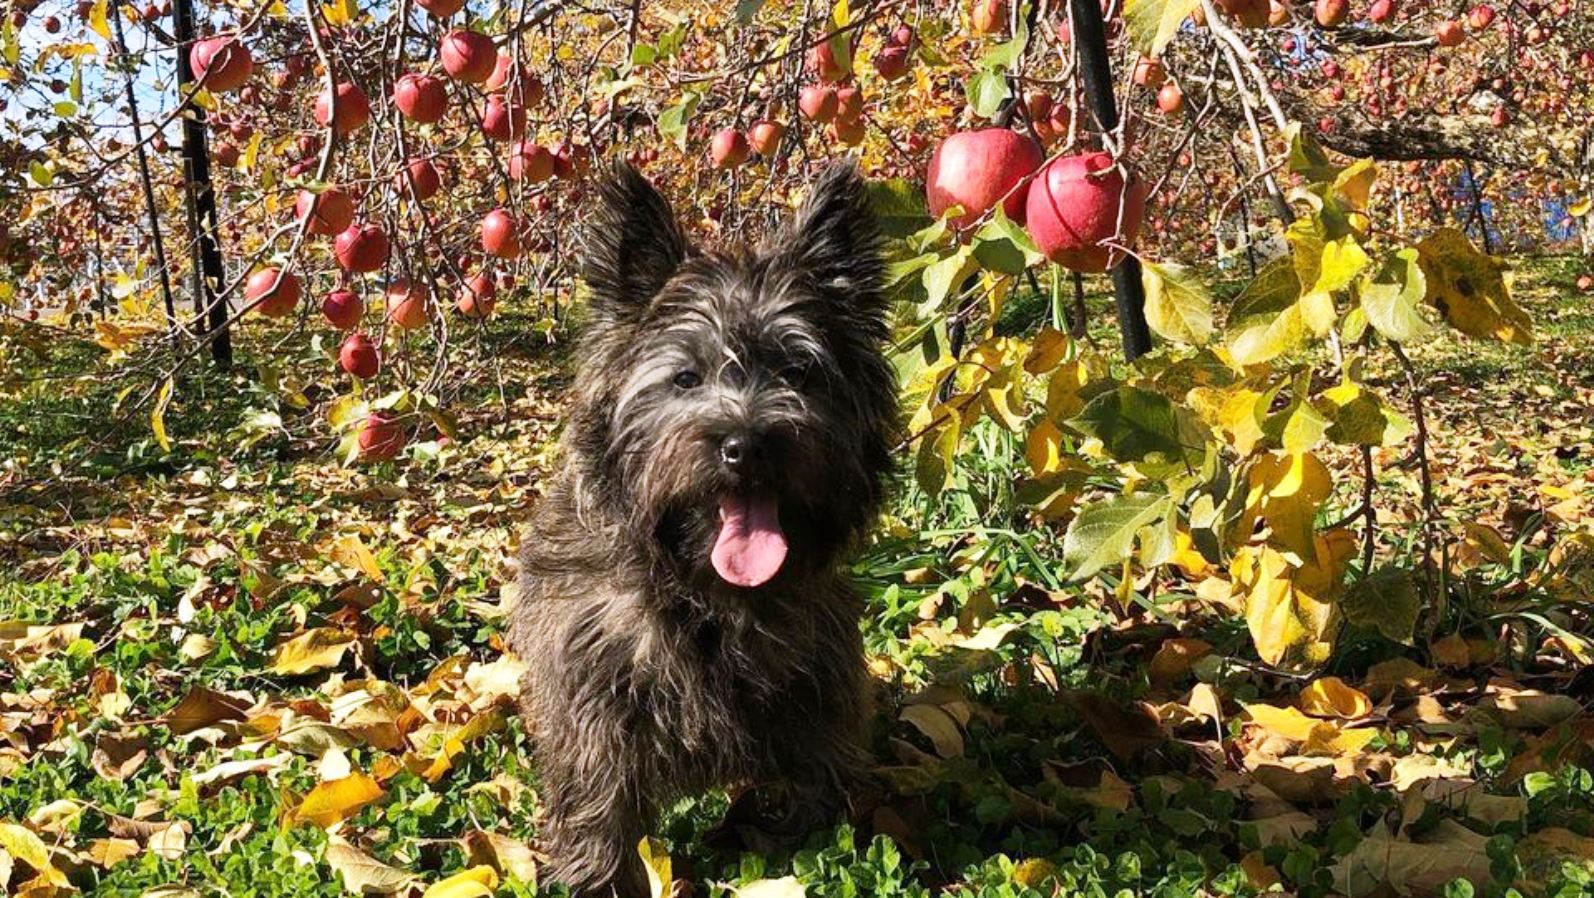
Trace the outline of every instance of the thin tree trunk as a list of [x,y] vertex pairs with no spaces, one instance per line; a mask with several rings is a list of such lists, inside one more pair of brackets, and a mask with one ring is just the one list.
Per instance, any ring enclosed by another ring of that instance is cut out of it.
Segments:
[[[182,150],[185,186],[185,204],[193,241],[195,326],[208,338],[213,362],[220,367],[231,367],[232,349],[228,327],[229,309],[217,294],[226,280],[219,247],[216,202],[210,171],[205,125],[206,110],[192,104],[182,117]],[[189,49],[195,39],[193,0],[174,0],[174,28],[177,41],[178,96],[187,97],[195,80],[188,59]]]
[[142,127],[136,96],[131,60],[126,47],[120,2],[111,4],[110,17],[113,21],[118,61],[122,71],[141,185],[162,294],[169,338],[175,343],[177,332],[177,320],[158,208],[148,163],[147,150],[142,137]]

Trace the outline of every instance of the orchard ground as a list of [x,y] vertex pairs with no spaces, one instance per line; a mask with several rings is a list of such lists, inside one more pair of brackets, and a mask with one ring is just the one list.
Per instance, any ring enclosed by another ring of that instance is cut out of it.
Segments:
[[[1275,884],[1298,894],[1594,894],[1594,722],[1590,668],[1523,656],[1507,623],[1525,616],[1556,632],[1565,607],[1594,598],[1594,544],[1565,537],[1594,512],[1594,297],[1576,292],[1577,259],[1518,259],[1517,298],[1534,319],[1538,343],[1527,349],[1448,336],[1415,347],[1444,526],[1471,557],[1448,627],[1403,645],[1362,633],[1342,644],[1327,670],[1291,676],[1258,663],[1243,622],[1216,597],[1100,578],[1081,587],[1058,582],[1061,528],[986,518],[983,495],[1008,488],[1024,463],[1022,439],[993,428],[975,431],[982,460],[937,501],[915,494],[910,479],[855,568],[871,599],[864,631],[881,695],[872,737],[880,794],[860,797],[859,825],[813,833],[799,852],[767,846],[745,821],[746,798],[716,793],[680,803],[657,834],[694,894],[718,894],[763,879],[756,893],[825,895],[968,894],[1252,894]],[[124,420],[104,411],[152,382],[78,336],[7,327],[0,416],[0,822],[0,864],[40,872],[29,894],[335,896],[351,891],[534,895],[537,781],[510,698],[517,670],[501,657],[500,629],[519,524],[551,460],[567,344],[511,313],[483,325],[452,442],[428,432],[400,463],[345,468],[305,418],[327,397],[328,347],[242,361],[232,376],[191,367],[165,416],[169,452],[151,436],[146,405]],[[1379,542],[1410,559],[1420,544],[1419,471],[1400,450],[1380,460]],[[1092,340],[1114,347],[1110,297],[1091,296]],[[1409,412],[1410,390],[1393,368],[1370,379]],[[996,577],[971,578],[966,560],[997,558]],[[1013,300],[1008,318],[1040,317],[1043,302]],[[1587,634],[1564,633],[1562,652],[1588,651]],[[1328,505],[1335,516],[1355,511],[1356,495]],[[261,333],[243,351],[272,346]]]

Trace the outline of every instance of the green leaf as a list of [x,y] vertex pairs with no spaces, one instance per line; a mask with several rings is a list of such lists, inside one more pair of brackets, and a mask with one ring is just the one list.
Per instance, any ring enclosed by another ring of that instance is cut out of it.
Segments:
[[1029,37],[1027,21],[1021,18],[1017,30],[1012,38],[991,49],[977,61],[976,67],[982,69],[1010,68],[1023,56]]
[[965,83],[965,92],[970,104],[975,113],[983,118],[991,118],[995,116],[1003,103],[1011,94],[1004,74],[1000,70],[986,68],[980,70]]
[[1398,342],[1409,342],[1430,333],[1433,328],[1420,314],[1420,306],[1427,289],[1426,279],[1419,264],[1417,249],[1406,247],[1388,256],[1378,273],[1363,278],[1359,291],[1361,307],[1371,325],[1387,339]]
[[923,191],[911,182],[903,178],[881,179],[866,182],[865,191],[870,208],[883,235],[892,239],[903,239],[918,232],[932,224]]
[[1199,425],[1191,412],[1175,405],[1166,396],[1136,387],[1125,385],[1095,397],[1068,423],[1077,430],[1100,441],[1105,451],[1117,461],[1137,463],[1149,476],[1159,476],[1198,467],[1205,453],[1205,441]]
[[1070,580],[1084,580],[1107,566],[1121,562],[1129,556],[1136,535],[1141,529],[1167,515],[1172,509],[1172,498],[1165,495],[1142,493],[1118,496],[1080,509],[1070,524],[1064,539],[1064,565]]
[[1311,135],[1304,132],[1299,122],[1293,122],[1287,126],[1284,135],[1289,144],[1287,163],[1288,170],[1305,176],[1310,182],[1333,182],[1341,171],[1341,167],[1333,165],[1326,153]]
[[976,271],[978,266],[973,256],[973,248],[968,245],[960,245],[954,253],[926,267],[922,276],[922,281],[928,296],[920,308],[920,318],[941,309],[949,296],[958,293],[965,278]]
[[1194,272],[1182,265],[1145,262],[1142,267],[1147,322],[1154,331],[1165,338],[1180,343],[1201,345],[1210,340],[1213,332],[1213,317],[1211,297],[1204,284]]
[[1227,326],[1227,341],[1231,356],[1237,364],[1248,366],[1268,361],[1301,345],[1307,332],[1300,305],[1300,283],[1290,257],[1280,257],[1267,264],[1235,301]]
[[1182,22],[1199,7],[1199,0],[1125,0],[1123,15],[1132,42],[1136,49],[1148,56],[1159,56],[1168,43],[1178,31]]
[[30,163],[29,169],[30,177],[37,186],[46,188],[50,186],[53,182],[54,175],[50,168],[36,160]]
[[1039,263],[1045,259],[1023,228],[1008,219],[1002,209],[1000,204],[996,205],[993,217],[976,232],[972,241],[975,256],[983,268],[1007,274],[1020,274],[1030,266]]
[[668,58],[678,54],[683,47],[688,26],[688,22],[682,22],[661,35],[657,42],[657,52],[660,57]]
[[1399,568],[1385,566],[1349,586],[1339,603],[1346,618],[1352,625],[1379,633],[1393,641],[1411,645],[1421,605],[1421,600],[1415,584],[1409,572]]
[[684,148],[687,134],[687,123],[701,101],[702,95],[694,92],[687,92],[680,101],[665,110],[659,117],[657,125],[660,135],[674,140],[678,146]]
[[916,482],[922,490],[932,497],[937,496],[952,484],[954,460],[961,436],[961,423],[956,413],[947,414],[947,419],[922,438],[916,459],[915,474]]
[[64,100],[53,103],[52,110],[56,116],[62,118],[69,118],[75,115],[78,110],[77,104],[69,100]]
[[638,43],[632,50],[630,61],[631,67],[644,67],[650,65],[657,59],[659,54],[656,46],[645,43]]

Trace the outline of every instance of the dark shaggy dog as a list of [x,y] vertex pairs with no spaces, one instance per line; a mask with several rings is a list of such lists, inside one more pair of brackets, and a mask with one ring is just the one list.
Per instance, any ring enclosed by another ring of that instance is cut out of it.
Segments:
[[528,666],[521,707],[534,737],[546,808],[544,833],[554,878],[585,894],[645,895],[647,882],[636,849],[661,804],[709,786],[781,780],[795,797],[784,827],[796,833],[839,812],[845,786],[861,769],[860,731],[866,717],[865,678],[858,625],[861,603],[836,568],[877,512],[897,415],[893,374],[880,351],[886,332],[879,236],[854,165],[830,166],[790,223],[758,251],[698,252],[689,246],[666,201],[634,169],[618,166],[605,179],[588,229],[584,276],[592,292],[559,478],[536,509],[521,557],[521,598],[510,619],[509,641]]

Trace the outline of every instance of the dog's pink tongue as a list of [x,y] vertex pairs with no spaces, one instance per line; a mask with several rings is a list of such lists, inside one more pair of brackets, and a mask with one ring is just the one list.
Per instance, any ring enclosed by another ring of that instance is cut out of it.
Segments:
[[725,496],[720,499],[721,527],[711,554],[711,559],[715,569],[723,579],[732,584],[746,588],[761,586],[777,574],[787,554],[788,544],[779,524],[776,500],[771,496]]

